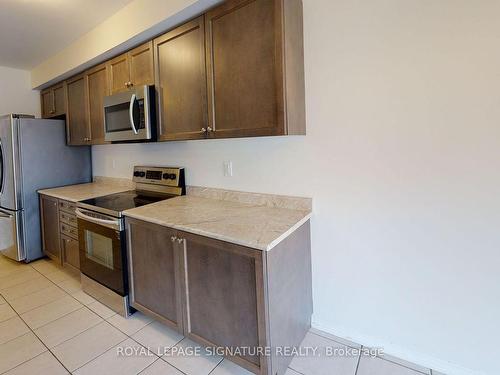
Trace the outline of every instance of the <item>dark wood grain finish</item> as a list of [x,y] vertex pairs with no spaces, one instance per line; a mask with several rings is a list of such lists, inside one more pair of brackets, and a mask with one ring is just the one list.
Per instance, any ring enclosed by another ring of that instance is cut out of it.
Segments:
[[66,81],[66,92],[67,114],[66,120],[68,144],[73,145],[88,145],[90,142],[90,131],[88,122],[87,91],[85,75],[81,74]]
[[154,74],[153,51],[153,42],[150,41],[140,46],[135,48],[128,52],[129,66],[130,72],[129,74],[131,82],[133,86],[148,85],[154,85]]
[[[257,347],[265,344],[265,329],[263,297],[263,275],[262,252],[252,249],[200,236],[179,232],[178,236],[184,239],[184,258],[186,307],[185,312],[185,334],[190,338],[208,345],[235,347],[239,346],[248,347]],[[259,372],[267,360],[257,356],[233,357],[235,362],[254,372]]]
[[60,84],[53,87],[54,107],[54,116],[61,116],[65,114],[66,112],[65,89],[64,84]]
[[62,258],[61,255],[59,225],[58,199],[40,194],[40,208],[42,232],[43,251],[46,255],[60,263]]
[[109,78],[107,66],[105,63],[86,71],[86,76],[88,88],[88,105],[89,115],[88,113],[91,136],[91,144],[95,145],[100,144],[105,144],[104,123],[104,114],[103,105],[104,97],[110,94],[109,85]]
[[63,265],[68,265],[76,269],[80,269],[79,248],[79,243],[76,239],[69,237],[65,235],[61,235],[61,251],[62,255]]
[[[312,290],[310,224],[309,220],[270,251],[266,252],[267,262],[267,295],[265,299],[269,316],[269,339],[272,347],[299,347],[311,325],[312,305]],[[272,355],[272,374],[284,374],[293,357],[280,356]]]
[[41,112],[42,118],[49,118],[53,116],[54,106],[54,99],[53,90],[51,89],[46,89],[41,92]]
[[137,309],[158,319],[181,332],[182,330],[182,312],[179,279],[179,262],[178,251],[171,238],[176,232],[167,228],[134,220],[127,218],[128,242],[128,255],[130,286],[130,297],[131,305]]
[[281,48],[281,0],[272,1],[268,0],[238,0],[226,2],[206,14],[207,63],[209,76],[210,118],[215,137],[230,137],[284,134],[283,107],[283,82],[281,78],[282,67]]
[[203,16],[193,20],[154,40],[156,89],[158,93],[159,123],[159,140],[184,139],[194,139],[205,138],[206,132],[201,130],[208,128],[206,73],[205,62],[204,25]]
[[127,91],[129,88],[127,84],[130,82],[130,73],[128,53],[124,53],[108,61],[107,65],[109,73],[110,90],[112,94],[120,92]]

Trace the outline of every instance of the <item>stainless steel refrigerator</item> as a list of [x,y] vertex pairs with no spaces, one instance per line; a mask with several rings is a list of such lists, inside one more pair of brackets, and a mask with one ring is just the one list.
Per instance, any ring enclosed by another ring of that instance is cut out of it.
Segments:
[[28,262],[42,257],[42,250],[38,190],[51,187],[90,182],[92,177],[90,146],[70,147],[66,145],[65,121],[61,120],[54,120],[36,119],[32,116],[11,114],[0,117],[0,252],[4,255],[15,260]]

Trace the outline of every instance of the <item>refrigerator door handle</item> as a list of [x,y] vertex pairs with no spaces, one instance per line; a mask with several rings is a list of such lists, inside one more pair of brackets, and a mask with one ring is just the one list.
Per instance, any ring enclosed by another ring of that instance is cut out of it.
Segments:
[[3,191],[4,181],[4,160],[3,153],[4,155],[2,142],[0,139],[0,195],[1,195]]

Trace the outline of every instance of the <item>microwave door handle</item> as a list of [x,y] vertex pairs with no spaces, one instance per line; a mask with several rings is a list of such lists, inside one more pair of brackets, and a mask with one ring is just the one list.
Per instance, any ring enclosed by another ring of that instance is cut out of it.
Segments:
[[129,114],[130,122],[132,129],[135,135],[139,134],[138,133],[134,121],[133,111],[134,107],[134,103],[136,99],[136,95],[134,94],[132,94],[130,102],[129,110]]

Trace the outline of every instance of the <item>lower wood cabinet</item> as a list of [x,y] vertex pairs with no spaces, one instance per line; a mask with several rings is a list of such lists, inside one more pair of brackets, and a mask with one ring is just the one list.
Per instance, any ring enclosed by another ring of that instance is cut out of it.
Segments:
[[130,301],[132,306],[137,309],[146,312],[170,326],[180,331],[182,330],[181,291],[178,272],[179,256],[180,252],[172,240],[175,234],[173,230],[156,225],[138,221],[128,222],[128,260],[130,272]]
[[49,257],[61,263],[60,233],[59,235],[59,218],[58,199],[40,194],[40,200],[41,220],[42,230],[43,252]]
[[43,249],[44,254],[64,266],[69,266],[75,269],[79,269],[79,249],[77,219],[75,213],[76,206],[75,203],[40,194],[40,204],[42,229]]
[[[133,307],[162,321],[197,342],[210,347],[242,348],[241,353],[226,353],[228,358],[252,372],[267,375],[284,374],[292,358],[277,355],[272,350],[278,346],[299,346],[310,327],[312,307],[310,245],[310,228],[308,222],[271,250],[267,252],[176,230],[134,219],[126,218],[131,303]],[[271,356],[259,355],[256,348],[270,349]]]
[[[177,234],[183,240],[180,244],[183,254],[183,270],[185,279],[186,317],[184,333],[189,337],[210,346],[242,347],[255,348],[265,345],[266,330],[264,309],[263,260],[263,252],[229,243],[187,233]],[[250,369],[260,369],[267,365],[259,355],[244,355],[239,363]]]
[[79,241],[75,239],[65,235],[61,235],[61,244],[62,256],[63,264],[66,264],[78,269],[80,268],[79,251]]

